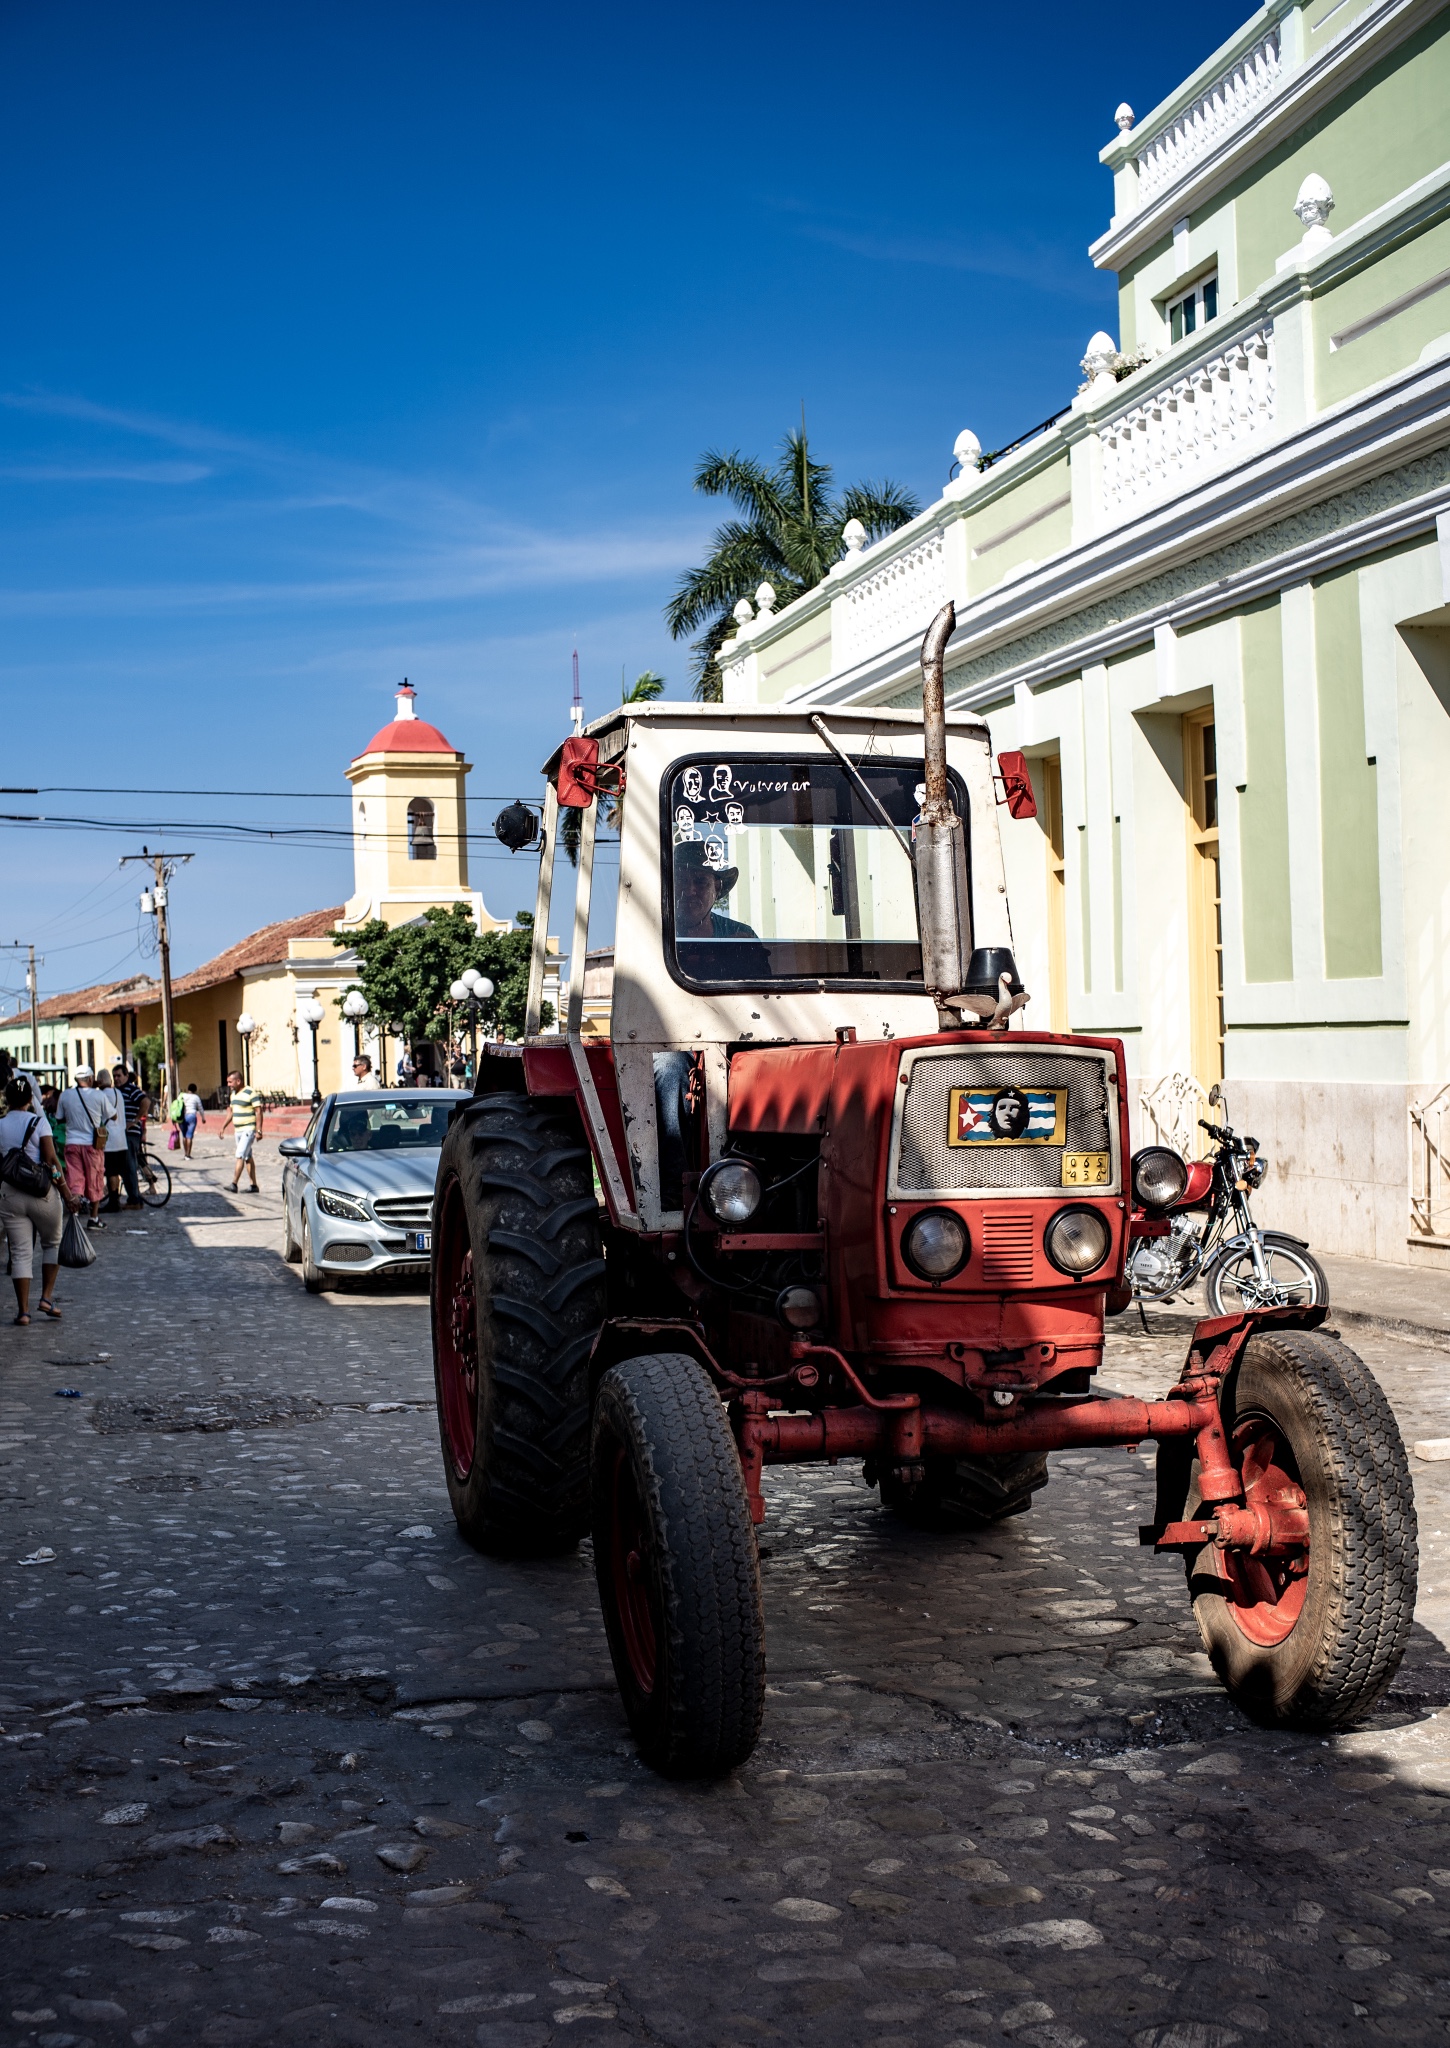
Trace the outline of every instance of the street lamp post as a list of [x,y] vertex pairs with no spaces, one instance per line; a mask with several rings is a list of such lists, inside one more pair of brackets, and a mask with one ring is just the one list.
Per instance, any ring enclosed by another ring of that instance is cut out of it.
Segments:
[[[243,1083],[249,1087],[251,1083],[250,1060],[250,1045],[252,1036],[256,1028],[256,1021],[249,1012],[245,1011],[238,1016],[236,1027],[242,1048]],[[225,1075],[221,1079],[225,1087]]]
[[[342,1004],[343,1014],[352,1021],[354,1031],[355,1061],[362,1056],[361,1034],[363,1020],[369,1015],[369,1005],[361,990],[353,989],[347,992]],[[380,1076],[380,1081],[386,1077]]]
[[475,1079],[477,1072],[477,1032],[479,1009],[486,1005],[495,992],[493,982],[477,970],[469,967],[450,987],[450,995],[453,1001],[467,1006],[470,1028],[471,1056],[471,1070]]
[[310,1028],[312,1053],[313,1083],[311,1102],[313,1108],[320,1107],[321,1099],[318,1042],[318,1029],[325,1016],[323,1005],[312,996],[301,1000],[296,1007],[299,1020]]

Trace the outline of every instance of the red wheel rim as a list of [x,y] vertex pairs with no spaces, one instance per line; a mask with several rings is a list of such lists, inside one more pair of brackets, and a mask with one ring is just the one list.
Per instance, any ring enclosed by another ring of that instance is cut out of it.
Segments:
[[610,1564],[614,1598],[623,1644],[633,1681],[645,1698],[653,1693],[657,1676],[657,1629],[651,1597],[651,1550],[648,1526],[627,1452],[620,1446],[615,1448],[611,1495]]
[[457,1479],[466,1479],[473,1465],[476,1439],[476,1409],[478,1372],[476,1302],[472,1255],[460,1187],[455,1179],[446,1186],[438,1213],[433,1311],[439,1399],[448,1453]]
[[[1289,1637],[1303,1610],[1308,1588],[1309,1548],[1308,1543],[1284,1556],[1255,1557],[1243,1552],[1226,1551],[1223,1555],[1230,1579],[1229,1610],[1238,1628],[1251,1642],[1270,1648]],[[1241,1470],[1247,1507],[1298,1506],[1304,1495],[1297,1464],[1286,1438],[1272,1419],[1259,1413],[1241,1417],[1233,1432],[1233,1450]]]

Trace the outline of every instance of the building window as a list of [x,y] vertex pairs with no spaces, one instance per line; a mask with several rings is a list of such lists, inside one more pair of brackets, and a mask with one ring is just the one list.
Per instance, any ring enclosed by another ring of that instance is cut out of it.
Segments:
[[408,839],[408,855],[410,860],[434,860],[437,854],[434,832],[434,806],[429,800],[419,797],[410,801],[407,813]]
[[1168,304],[1167,309],[1171,343],[1176,344],[1218,316],[1218,287],[1216,273],[1196,281],[1188,292]]

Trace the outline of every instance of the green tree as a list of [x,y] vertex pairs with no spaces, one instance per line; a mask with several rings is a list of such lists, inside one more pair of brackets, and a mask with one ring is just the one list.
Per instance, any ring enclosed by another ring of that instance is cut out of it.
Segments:
[[[368,1000],[371,1017],[395,1037],[446,1039],[453,1028],[449,988],[470,966],[493,981],[495,993],[480,1010],[480,1025],[506,1038],[519,1038],[524,1028],[533,917],[521,914],[518,929],[478,933],[466,904],[443,907],[430,907],[416,921],[393,927],[375,918],[348,934],[334,933],[333,945],[354,950],[362,963],[356,982]],[[552,1005],[544,1005],[543,1023],[552,1021]]]
[[[164,1054],[163,1033],[159,1027],[154,1031],[136,1038],[131,1049],[131,1061],[139,1066],[146,1088],[164,1083]],[[184,1063],[192,1035],[192,1027],[185,1021],[173,1019],[173,1035],[178,1069]],[[225,1086],[225,1075],[221,1082]]]
[[811,459],[804,430],[787,436],[774,469],[736,452],[705,454],[696,470],[693,487],[704,495],[729,498],[744,515],[717,528],[708,560],[684,576],[664,615],[675,639],[706,629],[693,644],[691,665],[694,695],[702,701],[721,701],[722,683],[715,655],[734,629],[733,607],[742,598],[752,598],[762,580],[772,584],[782,605],[819,584],[842,554],[844,528],[854,518],[864,527],[869,541],[879,539],[908,522],[921,508],[912,492],[889,481],[859,483],[835,495],[831,467]]

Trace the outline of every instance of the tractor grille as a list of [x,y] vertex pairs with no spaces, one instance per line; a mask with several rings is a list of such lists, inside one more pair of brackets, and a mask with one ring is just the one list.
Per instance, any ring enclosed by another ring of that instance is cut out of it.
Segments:
[[983,1216],[981,1275],[984,1281],[995,1284],[1018,1285],[1030,1283],[1033,1273],[1036,1232],[1034,1218],[1030,1211],[988,1208]]
[[371,1203],[378,1221],[391,1227],[406,1230],[428,1229],[431,1222],[433,1199],[429,1193],[403,1196],[375,1196]]
[[[1084,1191],[1083,1161],[1108,1155],[1108,1181],[1097,1181],[1091,1191],[1099,1194],[1117,1189],[1114,1155],[1116,1100],[1104,1055],[1048,1047],[1001,1051],[972,1048],[906,1055],[895,1139],[891,1194],[904,1196],[977,1194],[995,1191],[1043,1194],[1068,1189]],[[1059,1142],[952,1144],[954,1089],[989,1095],[1005,1087],[1023,1090],[1046,1123],[1053,1112],[1043,1104],[1046,1094],[1059,1091],[1065,1096]]]

